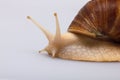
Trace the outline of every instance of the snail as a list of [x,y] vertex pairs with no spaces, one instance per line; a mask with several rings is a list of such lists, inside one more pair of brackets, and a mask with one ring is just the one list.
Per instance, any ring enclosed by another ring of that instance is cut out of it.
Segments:
[[54,13],[55,18],[56,22],[56,31],[55,35],[54,35],[47,30],[39,24],[39,23],[29,16],[26,17],[30,20],[41,29],[46,36],[49,42],[47,47],[39,52],[46,51],[47,51],[49,55],[53,57],[71,60],[86,61],[106,62],[120,61],[120,0],[91,0],[84,6],[83,6],[73,20],[70,25],[67,32],[63,34],[61,34],[58,18],[57,13]]

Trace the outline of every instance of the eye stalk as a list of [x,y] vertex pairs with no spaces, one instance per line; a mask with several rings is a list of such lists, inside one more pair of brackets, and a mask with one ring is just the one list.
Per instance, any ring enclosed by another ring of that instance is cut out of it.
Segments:
[[56,34],[54,35],[47,30],[43,27],[36,21],[31,17],[29,16],[26,17],[33,22],[36,26],[39,26],[37,27],[41,29],[40,30],[44,33],[47,38],[49,42],[49,45],[44,49],[39,51],[40,53],[44,51],[46,51],[53,57],[55,57],[55,53],[56,54],[59,47],[60,47],[61,41],[61,33],[58,19],[57,14],[58,13],[54,13],[56,24]]
[[46,36],[49,41],[50,43],[51,41],[52,36],[53,37],[52,33],[51,33],[43,27],[36,21],[31,17],[29,16],[27,16],[27,19],[31,20],[37,27],[38,25],[38,29],[39,27],[40,29]]
[[55,41],[60,41],[61,39],[61,33],[59,23],[57,13],[54,13],[54,14],[56,21],[56,34],[54,40]]

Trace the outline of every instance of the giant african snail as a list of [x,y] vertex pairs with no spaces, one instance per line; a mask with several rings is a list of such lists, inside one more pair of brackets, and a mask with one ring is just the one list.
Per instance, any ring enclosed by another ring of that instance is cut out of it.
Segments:
[[56,12],[54,15],[56,19],[56,34],[54,35],[52,34],[37,23],[35,20],[28,16],[28,18],[40,28],[46,36],[49,42],[48,46],[43,50],[46,51],[47,51],[49,55],[50,55],[53,57],[57,57],[65,59],[77,60],[92,61],[120,61],[120,20],[120,0],[91,0],[79,11],[77,15],[72,22],[69,27],[67,32],[65,34],[61,34],[60,27],[59,28],[58,18]]

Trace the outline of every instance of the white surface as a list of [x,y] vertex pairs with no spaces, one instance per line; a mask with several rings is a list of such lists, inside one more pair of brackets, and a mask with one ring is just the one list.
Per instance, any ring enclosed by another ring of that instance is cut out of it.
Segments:
[[33,17],[39,22],[52,32],[55,32],[55,21],[53,16],[53,12],[57,12],[59,16],[60,25],[61,25],[62,32],[65,32],[67,29],[72,20],[79,10],[88,0],[50,0],[0,0],[0,80],[52,80],[120,80],[120,64],[119,62],[115,63],[103,63],[89,62],[73,61],[58,59],[56,58],[54,59],[50,57],[46,54],[38,54],[38,50],[43,48],[47,45],[47,41],[46,38],[40,30],[34,25],[29,21],[26,18],[27,14]]

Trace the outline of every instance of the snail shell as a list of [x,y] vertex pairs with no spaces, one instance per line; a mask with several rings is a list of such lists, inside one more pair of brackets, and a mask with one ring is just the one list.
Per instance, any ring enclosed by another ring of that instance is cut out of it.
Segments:
[[46,51],[47,51],[49,55],[53,57],[57,57],[65,59],[75,60],[94,61],[120,61],[120,20],[120,0],[91,0],[79,11],[77,15],[72,22],[69,27],[67,32],[65,34],[61,34],[60,28],[57,15],[56,13],[54,14],[56,21],[56,34],[54,35],[47,30],[39,24],[32,18],[30,16],[26,17],[29,19],[41,29],[46,36],[49,42],[48,46],[44,49],[39,52]]
[[120,0],[91,0],[93,1],[89,1],[79,12],[75,18],[72,22],[68,30],[68,31],[80,34],[83,34],[88,36],[93,37],[96,39],[98,38],[104,40],[110,40],[116,42],[120,42]]

